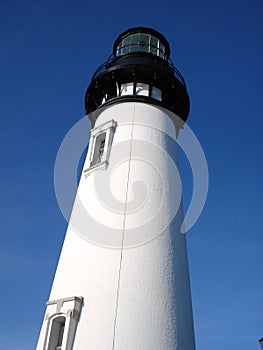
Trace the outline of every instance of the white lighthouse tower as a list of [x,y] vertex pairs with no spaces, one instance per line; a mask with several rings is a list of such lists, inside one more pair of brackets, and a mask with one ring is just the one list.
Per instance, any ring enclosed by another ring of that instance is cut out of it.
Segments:
[[170,51],[168,41],[158,32],[150,28],[139,27],[126,30],[115,40],[112,57],[95,72],[86,93],[85,107],[92,126],[88,152],[84,165],[65,239],[47,306],[36,350],[195,350],[186,242],[181,230],[183,219],[180,179],[177,168],[177,152],[175,139],[187,118],[189,110],[189,100],[184,80],[169,59]]

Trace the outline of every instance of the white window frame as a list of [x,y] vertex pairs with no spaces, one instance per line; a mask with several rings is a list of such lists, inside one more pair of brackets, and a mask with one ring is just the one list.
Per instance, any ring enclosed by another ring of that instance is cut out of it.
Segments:
[[[90,172],[96,169],[101,168],[107,168],[107,167],[109,163],[110,152],[114,134],[117,124],[115,120],[111,120],[91,130],[91,134],[87,156],[87,160],[85,165],[84,166],[84,176],[88,176]],[[97,137],[104,133],[106,133],[105,140],[104,149],[100,162],[96,163],[97,164],[92,165],[95,150],[96,142]]]
[[45,321],[44,325],[46,329],[45,332],[45,338],[44,343],[43,350],[53,350],[54,345],[51,339],[53,321],[57,318],[64,317],[65,319],[65,323],[62,342],[61,346],[56,348],[63,350],[73,350],[73,343],[78,321],[83,303],[83,297],[71,297],[55,300],[49,301],[45,304],[47,304],[47,308],[45,317]]

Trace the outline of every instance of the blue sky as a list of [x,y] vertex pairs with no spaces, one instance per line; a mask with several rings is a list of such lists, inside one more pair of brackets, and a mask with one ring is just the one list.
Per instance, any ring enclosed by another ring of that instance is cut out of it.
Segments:
[[[189,257],[197,349],[208,350],[259,349],[257,339],[263,336],[262,320],[263,292],[262,265],[262,90],[263,75],[262,25],[263,5],[262,0],[195,1],[191,0],[151,2],[95,1],[11,1],[0,4],[0,22],[1,48],[0,55],[1,167],[0,178],[1,184],[0,289],[1,311],[0,334],[0,350],[34,350],[66,228],[66,224],[57,205],[53,184],[53,171],[57,151],[65,134],[84,114],[84,94],[94,70],[108,58],[112,50],[113,41],[123,31],[132,26],[150,26],[162,32],[170,43],[173,62],[185,76],[191,101],[191,110],[188,123],[202,144],[209,165],[210,184],[207,202],[201,217],[188,234]],[[192,186],[189,170],[182,164],[186,203]]]

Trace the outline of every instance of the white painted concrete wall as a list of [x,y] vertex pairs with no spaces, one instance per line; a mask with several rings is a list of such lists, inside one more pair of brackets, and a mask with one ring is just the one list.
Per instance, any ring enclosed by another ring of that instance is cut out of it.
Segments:
[[[171,134],[175,138],[174,125],[166,112],[148,104],[131,102],[112,105],[101,112],[94,127],[115,119],[117,125],[113,139],[108,169],[95,169],[86,177],[82,175],[75,204],[63,247],[49,300],[53,300],[82,295],[84,301],[76,331],[73,350],[195,350],[187,255],[185,236],[179,231],[183,216],[180,206],[175,219],[170,223],[180,199],[180,188],[173,162],[166,154],[170,150],[176,155],[176,149],[167,135]],[[104,198],[99,199],[100,193],[94,189],[100,183],[104,185],[109,181],[112,197],[119,201],[102,204]],[[94,219],[93,223],[77,212],[79,200]],[[44,321],[39,340],[37,350],[43,350],[43,341],[46,331]],[[115,248],[123,242],[124,246],[123,250]],[[141,201],[141,206],[134,209],[134,206]],[[96,220],[104,226],[95,225]],[[119,155],[121,149],[121,158],[127,161],[122,162]],[[99,179],[95,178],[100,171]],[[126,199],[127,181],[128,190]]]

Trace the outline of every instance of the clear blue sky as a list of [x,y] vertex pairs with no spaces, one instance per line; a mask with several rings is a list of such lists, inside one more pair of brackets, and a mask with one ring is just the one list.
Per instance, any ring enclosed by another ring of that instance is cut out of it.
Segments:
[[56,153],[65,134],[84,114],[84,94],[94,70],[110,56],[114,39],[125,29],[135,26],[150,26],[162,32],[170,43],[173,62],[182,72],[186,80],[191,101],[191,111],[188,123],[198,137],[204,149],[209,167],[210,183],[208,199],[201,217],[188,234],[189,256],[197,350],[260,350],[256,340],[263,336],[262,308],[263,304],[262,251],[262,147],[263,21],[263,0],[231,0],[225,1],[191,0],[126,2],[122,1],[19,1],[11,0],[0,4],[0,27],[1,45],[0,58],[1,166],[0,179],[1,183],[0,288],[1,313],[0,332],[0,350],[29,350],[35,347],[66,227],[56,201],[53,184],[53,172]]

